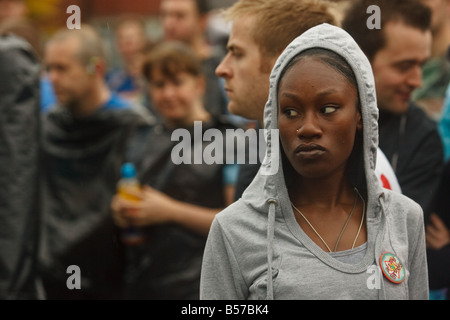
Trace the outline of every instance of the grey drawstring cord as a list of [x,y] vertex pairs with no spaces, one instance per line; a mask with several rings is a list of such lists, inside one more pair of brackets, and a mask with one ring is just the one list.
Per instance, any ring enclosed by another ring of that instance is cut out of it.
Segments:
[[[375,260],[377,260],[377,266],[378,264],[381,279],[380,280],[379,299],[382,300],[386,300],[386,297],[385,288],[383,276],[381,274],[381,270],[382,266],[379,263],[378,259]],[[382,215],[379,220],[385,220],[387,219],[387,215],[385,205],[385,200],[384,193],[382,193],[379,197],[379,201],[382,213]],[[380,222],[384,224],[382,228],[389,228],[389,225],[385,222]],[[390,232],[387,232],[388,237],[390,238]],[[377,258],[377,254],[376,253],[376,258]]]
[[270,199],[267,201],[269,204],[268,220],[267,233],[267,259],[268,263],[267,278],[267,293],[266,300],[273,300],[273,291],[272,268],[273,246],[274,233],[275,217],[275,213],[276,207],[278,203],[275,199]]

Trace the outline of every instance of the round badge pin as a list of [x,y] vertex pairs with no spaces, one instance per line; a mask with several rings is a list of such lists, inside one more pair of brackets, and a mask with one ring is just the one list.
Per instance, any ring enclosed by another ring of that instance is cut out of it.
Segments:
[[406,273],[403,265],[400,259],[390,252],[386,252],[381,255],[379,263],[382,271],[385,277],[390,281],[396,284],[399,284],[405,280],[405,275]]

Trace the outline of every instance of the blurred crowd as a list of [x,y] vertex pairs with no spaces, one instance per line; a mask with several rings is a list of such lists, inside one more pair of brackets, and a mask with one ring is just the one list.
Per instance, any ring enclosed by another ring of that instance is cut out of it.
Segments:
[[[198,299],[202,256],[210,224],[215,214],[231,204],[246,188],[238,185],[240,164],[220,160],[213,164],[200,163],[175,165],[170,157],[180,141],[173,141],[173,131],[182,128],[191,134],[187,145],[208,151],[209,141],[194,142],[197,120],[202,122],[201,134],[210,129],[217,129],[225,136],[226,130],[262,128],[261,117],[232,111],[230,102],[233,92],[226,91],[226,82],[247,72],[239,64],[249,63],[238,57],[241,53],[227,46],[232,26],[221,14],[222,10],[207,0],[161,0],[157,18],[123,13],[112,18],[106,30],[84,20],[80,29],[69,30],[65,27],[44,35],[27,15],[27,2],[19,0],[0,0],[0,299]],[[446,270],[450,264],[450,60],[450,0],[419,0],[431,11],[431,20],[419,28],[430,31],[430,41],[419,44],[430,54],[412,71],[415,61],[407,61],[397,65],[375,64],[375,57],[370,58],[376,79],[379,104],[390,105],[395,90],[402,91],[409,107],[396,119],[380,108],[380,146],[393,168],[403,193],[419,203],[423,208],[426,224],[430,291],[432,299],[445,299],[450,282]],[[124,199],[116,194],[122,165],[130,162],[134,164],[142,188],[137,195],[139,201]],[[324,2],[339,27],[354,1],[330,1]],[[121,233],[131,225],[144,229],[144,241],[129,246],[121,241]],[[367,38],[367,29],[360,27],[360,34],[348,32],[358,41]],[[149,30],[149,19],[158,22],[158,31]],[[68,272],[68,266],[79,266],[79,274]],[[400,77],[388,72],[388,68],[399,70]],[[404,53],[400,51],[392,54],[397,57]],[[258,79],[249,77],[248,83]]]

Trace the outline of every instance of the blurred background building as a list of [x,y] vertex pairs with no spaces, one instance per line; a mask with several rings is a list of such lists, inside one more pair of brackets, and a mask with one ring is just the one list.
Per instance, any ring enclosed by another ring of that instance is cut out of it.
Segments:
[[[81,14],[81,23],[92,24],[103,36],[111,54],[111,68],[115,65],[118,59],[113,40],[114,37],[113,30],[115,23],[122,17],[126,15],[134,15],[139,17],[144,20],[146,27],[146,32],[149,40],[157,40],[161,35],[161,29],[159,21],[159,9],[161,0],[0,0],[0,27],[7,25],[7,28],[11,28],[10,24],[15,23],[14,28],[18,28],[18,21],[25,20],[33,25],[35,35],[30,35],[29,40],[35,38],[34,46],[42,46],[46,39],[54,32],[58,29],[66,27],[66,23],[71,14],[66,12],[68,7],[72,5],[76,5],[80,8]],[[212,32],[223,32],[227,30],[225,26],[222,26],[222,21],[216,17],[214,13],[218,9],[232,5],[237,0],[210,0],[210,7],[212,12],[211,23]]]

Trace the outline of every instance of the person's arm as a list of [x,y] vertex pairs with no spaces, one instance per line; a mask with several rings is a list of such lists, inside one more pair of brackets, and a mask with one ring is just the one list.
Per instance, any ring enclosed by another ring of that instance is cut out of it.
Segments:
[[428,275],[426,251],[425,236],[425,232],[422,209],[416,222],[416,226],[411,235],[414,239],[410,243],[410,248],[409,269],[410,273],[408,281],[409,297],[410,300],[429,300],[429,292]]
[[450,244],[450,231],[439,217],[439,216],[435,214],[431,214],[430,219],[430,223],[426,227],[426,239],[427,247],[435,250],[439,250],[446,246]]
[[[185,227],[204,236],[208,235],[211,224],[215,215],[224,208],[209,208],[196,205],[177,200],[159,191],[148,186],[144,186],[142,192],[136,195],[142,201],[134,202],[124,200],[117,196],[114,197],[111,206],[113,210],[113,217],[116,223],[120,227],[126,227],[130,225],[143,226],[172,222]],[[223,168],[223,194],[226,207],[234,201],[235,186],[238,173],[238,165],[225,165]]]
[[426,234],[427,252],[428,266],[430,289],[439,289],[450,286],[450,278],[448,271],[450,268],[450,231],[441,219],[436,214],[432,214],[430,218],[430,222],[426,227]]
[[212,224],[205,248],[202,265],[200,285],[200,300],[243,300],[247,298],[248,294],[248,288],[243,278],[234,253],[234,247],[230,245],[226,232],[220,225],[218,219],[215,219]]
[[215,215],[224,208],[209,208],[191,204],[174,199],[159,191],[148,186],[144,186],[140,195],[141,201],[135,202],[122,199],[115,196],[112,203],[113,215],[118,226],[125,227],[129,225],[142,226],[146,226],[165,223],[176,223],[202,235],[207,235],[213,219]]

